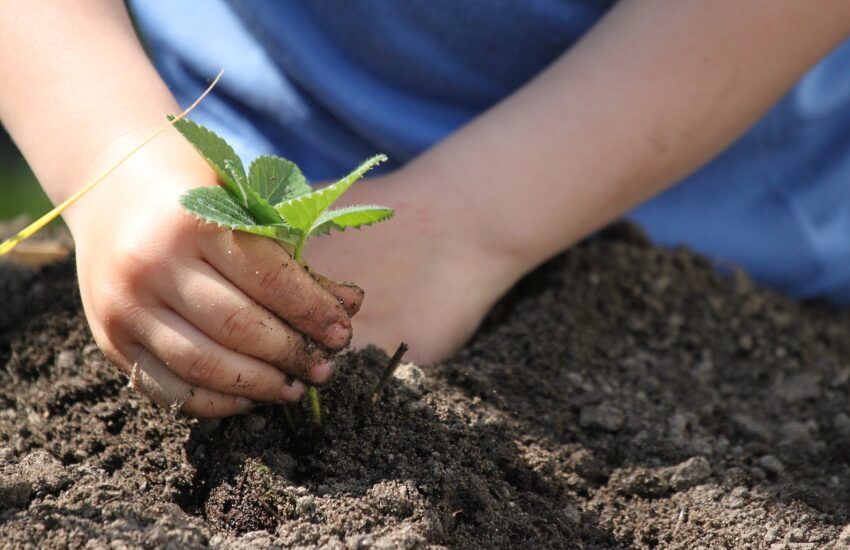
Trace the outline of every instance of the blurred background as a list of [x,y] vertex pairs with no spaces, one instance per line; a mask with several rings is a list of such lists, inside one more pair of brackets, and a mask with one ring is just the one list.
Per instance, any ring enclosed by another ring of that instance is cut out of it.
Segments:
[[0,222],[25,214],[34,219],[52,208],[51,204],[38,185],[35,178],[7,133],[0,127]]

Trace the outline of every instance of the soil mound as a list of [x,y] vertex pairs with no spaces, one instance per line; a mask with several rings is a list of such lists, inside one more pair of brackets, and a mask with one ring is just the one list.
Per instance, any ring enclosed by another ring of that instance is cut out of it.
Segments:
[[402,365],[373,408],[367,399],[388,359],[375,348],[347,355],[331,385],[322,392],[326,424],[318,431],[304,414],[293,434],[278,407],[262,407],[244,416],[213,422],[176,417],[136,396],[95,347],[84,321],[70,261],[34,271],[0,263],[0,547],[171,547],[492,548],[596,548],[661,547],[809,548],[850,546],[850,326],[847,314],[793,302],[755,286],[740,274],[719,275],[706,260],[687,251],[653,249],[632,227],[618,226],[555,259],[526,278],[494,310],[473,341],[453,359],[434,366]]

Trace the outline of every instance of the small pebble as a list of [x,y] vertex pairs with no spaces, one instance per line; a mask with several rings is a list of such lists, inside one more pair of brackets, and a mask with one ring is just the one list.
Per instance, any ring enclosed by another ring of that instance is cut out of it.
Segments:
[[18,464],[16,468],[21,477],[31,484],[34,492],[59,490],[65,487],[69,480],[68,475],[61,463],[48,452],[43,450],[36,450],[25,456]]
[[55,363],[58,368],[63,370],[70,369],[74,367],[76,362],[74,352],[67,350],[63,350],[56,355]]
[[307,515],[311,513],[315,510],[316,500],[314,496],[309,495],[296,498],[296,502],[295,507],[296,513],[300,516]]
[[811,444],[812,440],[812,436],[808,425],[798,421],[790,421],[781,426],[779,433],[783,444],[793,446],[807,446]]
[[684,490],[697,485],[708,478],[711,474],[711,465],[705,457],[700,456],[691,458],[674,467],[670,480],[671,486],[677,490]]
[[767,472],[772,474],[777,475],[781,474],[784,470],[784,466],[780,460],[773,455],[765,455],[758,459],[758,464]]
[[789,403],[794,403],[817,398],[820,394],[819,379],[814,375],[810,373],[802,373],[804,374],[795,375],[780,383],[773,390],[780,398]]
[[393,375],[397,379],[403,382],[406,387],[417,394],[421,394],[423,390],[425,378],[424,372],[416,365],[410,363],[406,363],[398,366]]
[[580,410],[579,425],[584,428],[614,432],[619,431],[623,426],[625,422],[625,416],[618,408],[608,403],[603,403],[598,405],[586,406]]
[[0,445],[0,465],[5,464],[11,463],[15,456],[13,449],[7,446]]
[[15,474],[4,474],[0,476],[0,510],[8,508],[23,508],[29,503],[30,497],[33,491],[32,484],[19,475]]

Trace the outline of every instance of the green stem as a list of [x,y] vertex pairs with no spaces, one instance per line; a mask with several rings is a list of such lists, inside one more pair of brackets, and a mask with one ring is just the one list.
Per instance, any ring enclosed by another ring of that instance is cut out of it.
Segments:
[[299,241],[296,245],[293,257],[298,263],[303,265],[302,256],[303,249],[307,239],[305,238]]
[[[318,391],[314,385],[308,388],[307,394],[310,402],[310,405],[314,419],[317,425],[321,425],[321,408]],[[302,253],[307,240],[306,238],[302,238],[296,245],[293,256],[296,261],[303,266]]]
[[288,404],[284,404],[284,409],[283,407],[285,419],[291,431],[295,433],[296,429],[291,412],[291,405],[287,403]]
[[310,401],[310,404],[314,419],[317,425],[321,425],[321,410],[318,392],[316,386],[310,386],[307,392],[308,397]]
[[[313,418],[318,426],[322,426],[322,407],[319,401],[319,390],[316,389],[316,386],[310,386],[307,390],[307,396],[310,400],[310,408],[313,412]],[[307,239],[301,239],[295,246],[295,252],[291,255],[299,264],[304,265],[301,255],[304,250],[304,246],[307,242]]]

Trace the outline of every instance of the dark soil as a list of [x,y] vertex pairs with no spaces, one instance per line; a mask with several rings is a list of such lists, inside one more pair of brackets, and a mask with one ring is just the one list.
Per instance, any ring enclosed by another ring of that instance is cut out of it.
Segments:
[[719,276],[705,260],[684,250],[665,251],[650,247],[634,231],[620,226],[556,259],[527,278],[494,311],[472,343],[449,362],[429,367],[401,366],[373,409],[366,401],[388,358],[374,349],[348,355],[330,387],[322,391],[327,426],[320,433],[304,414],[298,434],[291,434],[279,408],[267,407],[224,421],[198,421],[171,415],[130,392],[125,378],[108,365],[92,341],[82,314],[70,261],[34,272],[0,264],[0,547],[229,547],[415,548],[433,546],[468,548],[616,548],[620,547],[711,548],[839,548],[850,544],[850,327],[847,315],[788,300],[752,285],[743,275]]

